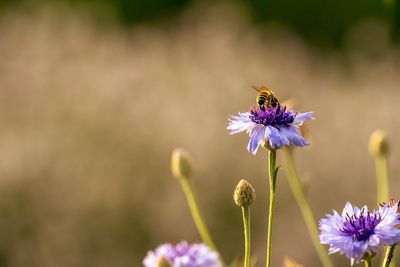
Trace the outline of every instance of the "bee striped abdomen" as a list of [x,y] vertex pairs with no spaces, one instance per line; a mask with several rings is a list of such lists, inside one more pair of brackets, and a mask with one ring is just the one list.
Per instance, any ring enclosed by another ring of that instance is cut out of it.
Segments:
[[271,90],[264,86],[260,86],[260,87],[253,86],[253,88],[259,92],[257,95],[256,100],[257,105],[261,108],[262,108],[266,105],[267,106],[277,107],[275,106],[279,105],[279,102],[274,95],[274,94]]
[[257,93],[256,101],[259,106],[263,106],[265,102],[267,102],[269,97],[268,94],[264,93],[259,93],[258,95]]

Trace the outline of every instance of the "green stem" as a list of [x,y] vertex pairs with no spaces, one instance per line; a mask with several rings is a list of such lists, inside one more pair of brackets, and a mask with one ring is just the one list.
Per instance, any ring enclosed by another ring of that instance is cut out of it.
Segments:
[[389,184],[388,179],[389,181],[388,174],[387,157],[383,155],[375,157],[376,172],[377,182],[377,194],[378,202],[384,202],[388,200],[389,198]]
[[216,247],[206,226],[197,203],[197,200],[191,185],[190,179],[186,178],[183,178],[179,179],[181,186],[184,192],[194,221],[198,231],[204,243],[213,250],[217,251]]
[[268,225],[267,250],[266,263],[266,267],[270,267],[271,265],[272,240],[272,229],[274,213],[275,201],[275,197],[276,179],[277,175],[276,162],[276,150],[268,150],[269,174],[269,193],[270,191],[269,198],[269,208],[268,221]]
[[244,267],[250,267],[250,211],[249,207],[242,207],[242,211],[244,227],[245,247]]
[[365,257],[363,260],[365,265],[365,267],[372,267],[372,261],[371,257],[367,256],[369,257]]
[[[382,203],[388,201],[390,197],[389,190],[389,181],[388,168],[387,155],[381,155],[375,156],[376,177],[377,181],[377,196],[378,202]],[[386,267],[395,265],[394,260],[392,260],[393,256],[394,246],[388,246],[385,251],[385,256],[381,265]]]
[[306,196],[297,171],[295,166],[293,154],[293,150],[290,148],[285,148],[283,155],[287,172],[287,176],[290,188],[296,200],[302,214],[305,222],[314,247],[318,255],[321,262],[324,267],[333,267],[333,264],[328,255],[324,247],[320,244],[318,227],[314,216],[309,203]]
[[393,257],[394,251],[396,245],[390,245],[392,246],[388,246],[385,251],[385,254],[383,262],[382,267],[389,267],[391,265]]

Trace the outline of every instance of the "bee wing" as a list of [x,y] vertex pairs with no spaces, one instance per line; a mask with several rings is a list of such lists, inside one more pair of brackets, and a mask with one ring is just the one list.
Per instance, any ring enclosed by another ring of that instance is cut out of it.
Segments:
[[263,92],[267,91],[268,92],[272,92],[272,90],[271,90],[267,87],[263,85],[259,86],[256,86],[252,85],[251,87],[255,90],[259,92]]
[[258,86],[252,85],[251,87],[258,92],[260,92],[267,87],[264,86]]

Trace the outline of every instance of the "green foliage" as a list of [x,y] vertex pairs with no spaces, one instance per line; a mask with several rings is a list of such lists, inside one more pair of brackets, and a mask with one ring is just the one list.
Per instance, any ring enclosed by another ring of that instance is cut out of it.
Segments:
[[[248,10],[256,23],[267,23],[276,22],[293,28],[307,40],[322,46],[337,47],[341,47],[344,35],[350,26],[364,19],[372,17],[387,20],[393,33],[393,40],[395,40],[400,27],[400,7],[397,0],[348,0],[330,1],[308,0],[304,1],[288,0],[275,1],[271,0],[237,0],[236,3],[242,6],[244,10]],[[59,2],[63,2],[76,7],[77,6],[92,10],[96,13],[105,13],[114,17],[125,25],[150,21],[159,21],[160,18],[168,18],[179,13],[187,4],[197,2],[193,0],[90,0],[59,0]],[[34,5],[49,3],[54,3],[54,1],[38,0],[34,1],[22,0],[2,0],[0,3],[0,11],[6,7],[12,5],[19,3]],[[212,0],[208,5],[212,5]]]
[[324,45],[341,45],[344,33],[350,27],[360,20],[370,17],[384,18],[385,16],[383,1],[375,0],[348,0],[330,1],[308,0],[304,1],[288,0],[275,1],[269,0],[250,0],[248,6],[257,22],[269,22],[273,21],[289,25],[299,32],[302,36],[311,41]]

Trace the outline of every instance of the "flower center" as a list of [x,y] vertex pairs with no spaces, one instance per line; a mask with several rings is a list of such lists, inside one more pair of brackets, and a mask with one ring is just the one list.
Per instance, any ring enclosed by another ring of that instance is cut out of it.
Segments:
[[257,107],[253,108],[250,112],[250,119],[254,122],[258,124],[262,124],[266,126],[271,125],[280,125],[287,126],[294,121],[294,119],[296,115],[297,114],[292,111],[286,111],[286,107],[283,107],[279,105],[276,107],[261,107],[263,108]]
[[374,229],[380,222],[382,218],[379,214],[375,213],[372,214],[368,212],[366,214],[363,208],[358,216],[355,215],[351,216],[347,214],[346,218],[340,231],[350,236],[353,236],[354,239],[358,241],[363,241],[368,240],[371,235],[374,234]]

